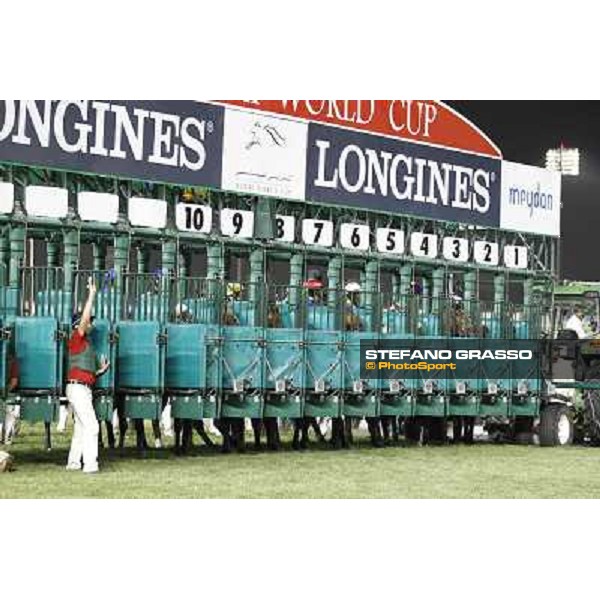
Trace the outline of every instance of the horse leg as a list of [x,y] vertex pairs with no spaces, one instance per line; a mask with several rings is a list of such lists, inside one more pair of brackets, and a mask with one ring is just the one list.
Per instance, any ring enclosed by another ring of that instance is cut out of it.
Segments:
[[[257,418],[251,419],[251,423],[253,431],[254,439],[254,447],[256,451],[260,451],[262,446],[261,443],[262,424],[262,420]],[[268,431],[267,433],[267,440],[268,438]]]
[[231,427],[229,418],[225,417],[226,418],[215,419],[214,422],[215,425],[220,432],[222,436],[222,441],[221,452],[226,454],[231,452],[232,446],[232,439],[230,433]]
[[188,454],[192,447],[192,438],[193,434],[192,430],[192,426],[189,420],[183,420],[182,431],[182,450],[184,454]]
[[119,449],[123,451],[124,447],[125,439],[128,428],[129,427],[127,419],[123,417],[121,412],[118,412],[119,426]]
[[203,421],[201,420],[197,420],[193,422],[193,428],[198,434],[206,446],[211,448],[215,445],[211,439],[206,432]]
[[273,451],[277,451],[279,448],[279,436],[277,418],[272,417],[264,418],[264,424],[266,432],[267,442],[267,446],[269,450]]
[[48,423],[45,423],[45,440],[46,450],[49,451],[51,450],[51,423],[46,422]]
[[306,418],[297,418],[293,420],[293,437],[292,446],[294,450],[300,450],[300,436],[303,423]]
[[353,425],[353,419],[349,417],[341,418],[343,424],[342,431],[342,443],[343,447],[347,449],[354,443],[352,427]]
[[342,417],[333,417],[332,420],[332,427],[331,442],[335,450],[339,450],[345,445],[344,434],[344,423]]
[[157,418],[152,420],[152,425],[153,433],[155,441],[155,447],[158,448],[162,448],[162,436],[160,426],[160,422]]
[[473,444],[474,438],[474,433],[475,417],[465,417],[464,440],[466,444]]
[[245,418],[236,418],[232,420],[232,425],[234,441],[236,449],[239,453],[243,453],[246,451],[245,434]]
[[145,434],[144,425],[143,419],[133,419],[134,423],[134,429],[136,433],[136,448],[140,451],[147,450],[148,446]]
[[395,416],[389,418],[391,418],[392,436],[393,441],[396,446],[399,442],[400,428],[400,419]]
[[310,417],[307,425],[309,428],[312,427],[318,442],[325,443],[325,437],[322,433],[318,422],[316,417]]
[[385,445],[384,444],[381,434],[379,419],[376,417],[368,417],[366,418],[371,440],[372,447],[381,448]]
[[182,420],[177,417],[174,421],[174,433],[175,453],[180,455],[181,451],[181,446],[182,424]]

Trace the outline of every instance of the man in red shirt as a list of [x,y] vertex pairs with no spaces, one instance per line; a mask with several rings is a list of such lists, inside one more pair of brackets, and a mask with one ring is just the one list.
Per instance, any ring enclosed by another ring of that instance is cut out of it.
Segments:
[[66,394],[68,402],[72,406],[75,423],[70,451],[68,459],[67,470],[80,470],[83,462],[83,473],[98,473],[98,439],[99,427],[93,405],[93,388],[97,378],[106,372],[110,366],[105,357],[99,365],[93,346],[89,340],[88,335],[93,325],[92,311],[96,292],[96,288],[93,278],[88,278],[88,297],[82,312],[74,314],[72,320],[73,332],[68,343],[68,361]]

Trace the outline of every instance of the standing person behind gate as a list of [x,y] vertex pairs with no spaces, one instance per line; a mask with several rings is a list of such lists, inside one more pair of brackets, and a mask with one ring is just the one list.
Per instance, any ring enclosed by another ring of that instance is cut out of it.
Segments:
[[99,427],[93,405],[93,388],[97,378],[104,374],[108,369],[110,364],[105,358],[98,369],[96,355],[88,336],[93,324],[92,310],[96,293],[96,287],[92,278],[88,278],[88,296],[83,311],[73,315],[72,324],[73,331],[68,343],[68,362],[66,396],[73,411],[75,422],[73,436],[66,470],[80,470],[83,458],[83,473],[96,473],[98,469],[98,439]]
[[584,339],[590,337],[588,333],[584,330],[583,321],[584,312],[581,306],[577,306],[574,310],[571,315],[566,321],[563,328],[566,330],[574,331],[577,335],[578,339]]

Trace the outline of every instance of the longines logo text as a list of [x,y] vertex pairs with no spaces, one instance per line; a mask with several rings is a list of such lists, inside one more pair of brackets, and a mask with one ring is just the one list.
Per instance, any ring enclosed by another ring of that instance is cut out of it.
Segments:
[[56,147],[68,154],[91,155],[181,168],[193,171],[200,171],[206,163],[205,135],[211,131],[212,123],[190,116],[186,117],[139,108],[101,101],[12,101],[2,100],[0,104],[0,146],[6,141],[14,144],[44,148]]
[[450,207],[484,214],[488,213],[490,206],[490,186],[495,176],[493,172],[480,168],[474,168],[397,153],[361,147],[355,144],[347,144],[340,152],[330,153],[331,145],[329,141],[317,139],[314,143],[318,149],[317,175],[313,185],[321,188],[340,189],[352,194],[371,195],[394,198],[401,201],[409,201]]

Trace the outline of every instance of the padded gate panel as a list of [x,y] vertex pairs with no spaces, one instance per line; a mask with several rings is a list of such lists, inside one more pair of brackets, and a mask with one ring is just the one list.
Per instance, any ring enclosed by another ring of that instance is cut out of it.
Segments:
[[265,384],[266,389],[274,390],[276,386],[276,381],[283,379],[289,380],[294,388],[300,389],[304,388],[304,371],[303,362],[304,358],[303,339],[303,331],[299,329],[268,329],[266,333],[266,358],[267,362]]
[[342,369],[343,355],[341,349],[343,334],[339,332],[317,331],[306,331],[306,365],[305,384],[308,391],[314,390],[316,380],[321,380],[325,382],[327,389],[340,389],[342,385]]
[[50,317],[18,317],[15,322],[15,348],[16,356],[19,366],[19,388],[25,390],[31,389],[48,390],[57,390],[62,386],[58,379],[58,365],[59,357],[57,337],[57,319]]
[[[487,386],[481,377],[481,368],[479,360],[461,360],[461,376],[452,371],[444,372],[444,377],[447,377],[447,391],[450,396],[450,400],[448,406],[448,414],[452,416],[477,416],[479,413],[479,399],[483,390],[487,390]],[[448,348],[454,352],[460,349],[465,349],[465,338],[455,337],[457,338],[449,338],[446,343]],[[465,389],[461,389],[464,383]]]
[[206,388],[206,337],[207,329],[205,325],[187,324],[169,324],[167,328],[167,340],[165,382],[165,388],[172,389],[200,390]]
[[[341,393],[343,372],[343,352],[341,348],[343,334],[339,332],[321,331],[306,331],[305,391],[306,391],[304,412],[306,416],[325,416],[336,417],[341,415]],[[315,388],[323,385],[324,393],[317,392]]]
[[[300,418],[302,414],[302,405],[301,396],[304,385],[304,377],[305,373],[304,364],[303,330],[299,329],[268,329],[266,333],[266,361],[265,384],[266,389],[272,393],[267,397],[264,412],[264,417]],[[286,381],[286,393],[275,393],[277,381]]]
[[[361,378],[361,361],[360,344],[361,340],[377,340],[379,336],[371,332],[347,332],[345,338],[343,367],[344,411],[345,416],[376,416],[378,412],[378,405],[376,397],[379,386],[378,378]],[[362,383],[364,393],[358,393],[354,387]],[[374,375],[378,371],[372,371]]]
[[161,387],[161,356],[158,338],[160,333],[160,325],[157,321],[137,322],[124,321],[118,324],[119,338],[117,360],[118,367],[117,376],[118,387],[122,389],[157,389]]
[[263,387],[263,372],[264,362],[263,349],[260,343],[262,336],[262,330],[250,327],[223,327],[222,380],[223,388],[227,390],[234,390],[234,381],[244,380],[248,382],[249,387],[255,389]]
[[[380,406],[380,414],[383,416],[402,416],[409,417],[414,414],[415,383],[414,379],[405,378],[400,376],[394,380],[382,378],[379,384],[382,395]],[[395,340],[404,339],[412,343],[415,337],[401,332],[396,333],[390,332],[379,336],[380,341],[389,340]],[[395,381],[399,382],[399,392],[393,392],[390,391]],[[403,319],[402,324],[406,320],[404,315],[399,313],[395,313],[394,317]]]

